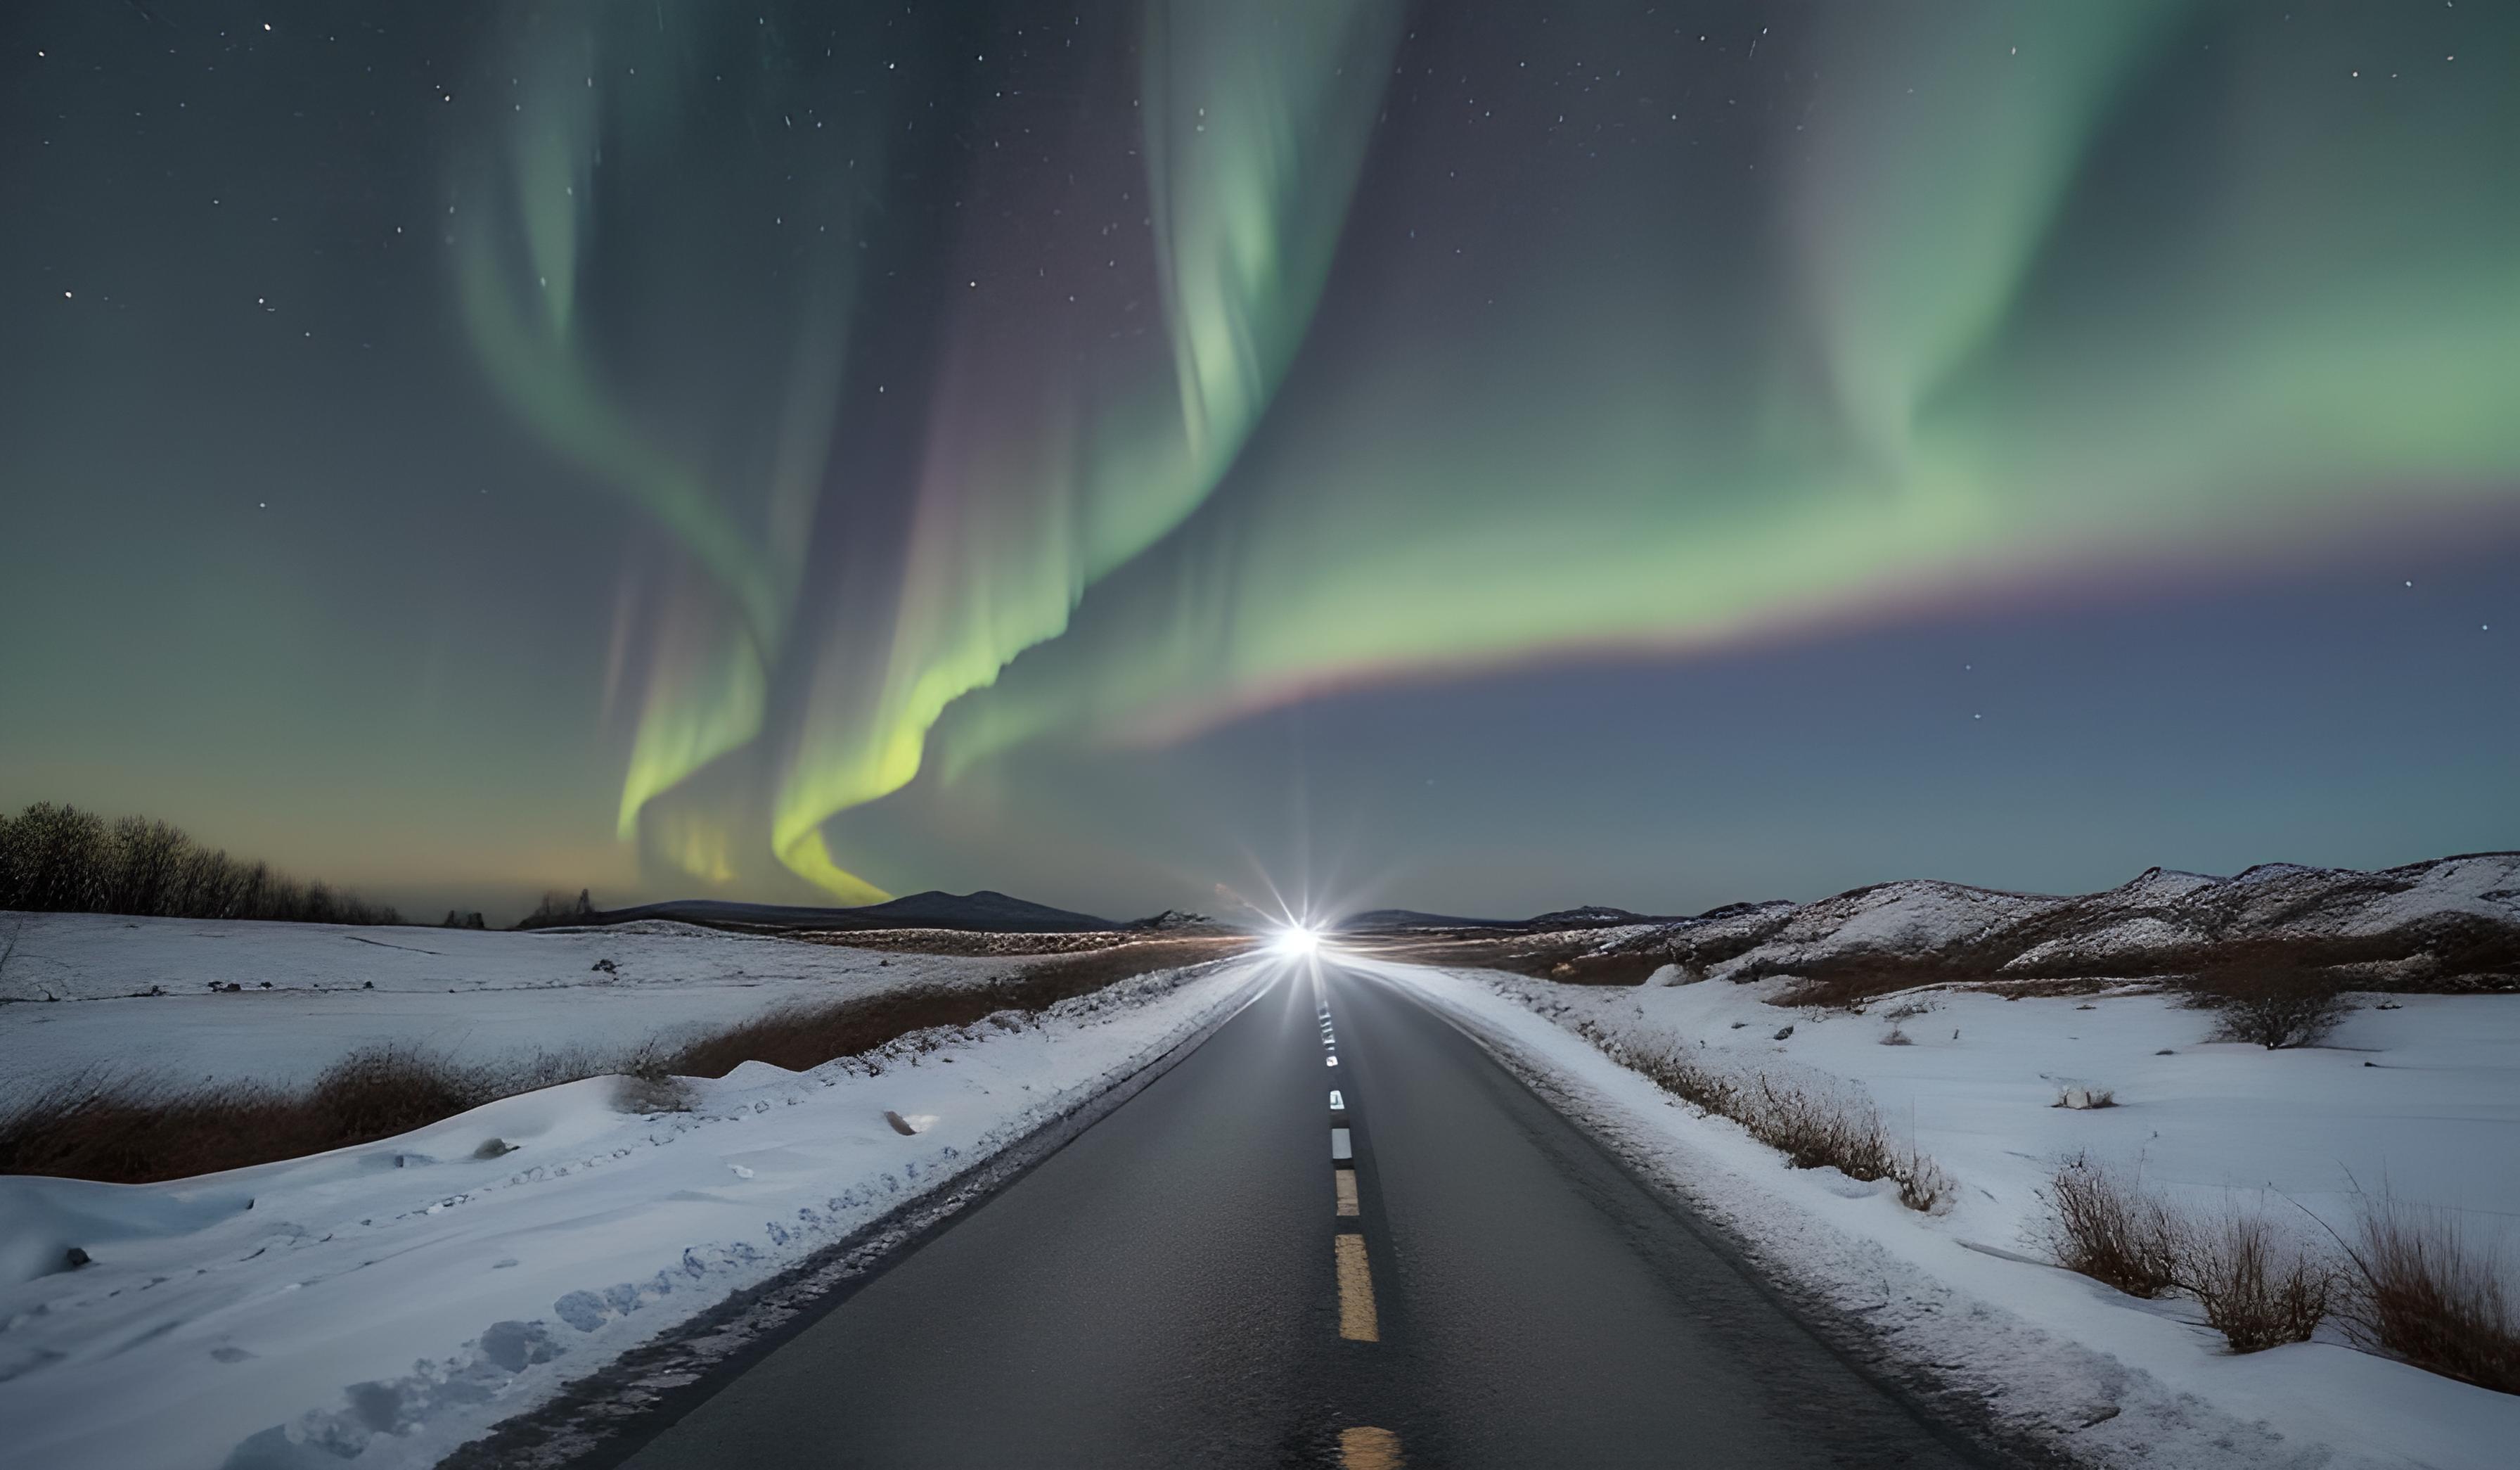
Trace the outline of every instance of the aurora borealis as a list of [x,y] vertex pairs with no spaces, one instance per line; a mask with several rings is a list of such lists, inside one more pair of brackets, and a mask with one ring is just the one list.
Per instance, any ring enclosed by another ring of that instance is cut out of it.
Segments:
[[156,811],[224,841],[386,890],[830,897],[984,885],[1111,913],[1200,902],[1217,883],[1348,884],[1422,907],[1530,909],[1588,899],[1666,910],[1921,874],[2018,888],[2098,887],[2146,864],[2384,863],[2513,842],[2520,667],[2520,19],[2499,7],[2210,4],[1406,5],[1125,0],[1069,8],[676,4],[332,7],[31,4],[1,21],[10,102],[0,609],[0,797]]

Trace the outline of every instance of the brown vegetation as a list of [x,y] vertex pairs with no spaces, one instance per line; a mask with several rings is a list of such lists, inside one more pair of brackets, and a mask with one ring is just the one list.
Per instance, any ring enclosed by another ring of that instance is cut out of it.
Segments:
[[1929,1213],[1949,1197],[1954,1181],[1932,1159],[1895,1143],[1869,1100],[1842,1089],[1825,1088],[1759,1072],[1740,1073],[1710,1065],[1682,1048],[1639,1048],[1586,1024],[1578,1030],[1614,1060],[1648,1077],[1666,1091],[1710,1113],[1733,1120],[1762,1142],[1780,1151],[1793,1168],[1831,1167],[1858,1180],[1891,1179],[1904,1205]]
[[384,1047],[352,1053],[299,1091],[242,1081],[182,1086],[154,1081],[103,1084],[82,1079],[22,1098],[0,1116],[0,1172],[61,1175],[117,1182],[145,1182],[209,1172],[320,1152],[410,1130],[518,1089],[512,1080],[408,1048]]
[[2212,1040],[2245,1042],[2274,1049],[2315,1045],[2326,1038],[2353,1009],[2336,981],[2314,972],[2268,966],[2246,966],[2208,972],[2195,978],[2190,992],[2194,1002],[2218,1013]]
[[2338,1240],[2342,1258],[2280,1226],[2263,1212],[2232,1207],[2219,1217],[2199,1222],[2143,1187],[2134,1169],[2101,1167],[2078,1156],[2060,1167],[2049,1182],[2052,1245],[2059,1263],[2134,1295],[2152,1298],[2175,1288],[2192,1295],[2234,1353],[2248,1353],[2310,1339],[2332,1310],[2357,1344],[2436,1373],[2505,1393],[2520,1393],[2520,1311],[2500,1259],[2466,1240],[2450,1213],[2365,1197],[2354,1238]]
[[1032,1013],[1129,978],[1230,954],[1238,941],[1157,940],[1046,961],[984,985],[913,987],[791,1006],[673,1043],[651,1041],[627,1054],[544,1053],[518,1065],[470,1065],[408,1047],[374,1048],[350,1054],[301,1090],[247,1082],[180,1084],[85,1079],[25,1097],[0,1113],[0,1172],[62,1175],[123,1183],[169,1179],[292,1158],[397,1135],[503,1097],[584,1078],[618,1074],[626,1079],[617,1104],[632,1111],[678,1111],[690,1106],[682,1077],[720,1077],[750,1060],[798,1072],[881,1047],[912,1032],[968,1025],[1012,1013]]
[[112,821],[72,806],[38,802],[13,817],[0,814],[0,909],[66,912],[104,912],[147,916],[374,925],[400,923],[396,910],[317,882],[302,882],[202,846],[166,822],[129,816]]
[[2276,1226],[2266,1215],[2234,1208],[2213,1221],[2189,1224],[2181,1234],[2178,1267],[2181,1285],[2198,1300],[2209,1323],[2221,1333],[2233,1353],[2244,1354],[2309,1340],[2327,1313],[2339,1277],[2331,1260]]
[[2506,1262],[2468,1239],[2450,1213],[2412,1206],[2385,1196],[2365,1202],[2356,1238],[2343,1243],[2351,1275],[2342,1315],[2348,1331],[2359,1345],[2392,1355],[2417,1367],[2501,1393],[2520,1394],[2520,1296],[2509,1284]]
[[2144,1189],[2137,1169],[2097,1164],[2079,1154],[2058,1168],[2048,1183],[2048,1202],[2053,1215],[2050,1245],[2059,1264],[2134,1296],[2150,1299],[2179,1284],[2181,1222],[2167,1203]]

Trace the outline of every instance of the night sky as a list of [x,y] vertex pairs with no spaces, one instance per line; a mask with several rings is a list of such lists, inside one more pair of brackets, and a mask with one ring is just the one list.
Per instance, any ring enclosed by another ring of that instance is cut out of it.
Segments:
[[167,817],[215,842],[421,908],[589,886],[605,903],[689,893],[810,902],[984,886],[1116,916],[1245,896],[1511,913],[1593,900],[1667,912],[1917,875],[2049,892],[2112,886],[2153,863],[2224,873],[2270,859],[2370,867],[2520,842],[2520,12],[2493,4],[194,4],[164,0],[17,0],[0,28],[0,804],[48,799]]

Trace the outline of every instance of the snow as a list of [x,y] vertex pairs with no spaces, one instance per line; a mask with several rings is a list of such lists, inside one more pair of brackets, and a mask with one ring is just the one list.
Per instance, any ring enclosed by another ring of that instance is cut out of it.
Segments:
[[[0,914],[0,927],[23,923],[0,985],[0,1096],[84,1074],[145,1071],[174,1078],[299,1083],[362,1046],[403,1042],[478,1063],[569,1050],[621,1051],[649,1038],[728,1024],[795,1000],[830,998],[906,984],[975,984],[1010,972],[1007,959],[888,953],[650,921],[608,929],[521,932],[129,918],[85,914]],[[228,982],[244,987],[233,995],[208,988]],[[134,1028],[146,1029],[148,1047],[133,1046]]]
[[1855,916],[1836,927],[1831,937],[1838,945],[1850,948],[1894,949],[1944,941],[2017,915],[2040,901],[2018,896],[1948,884],[1921,882],[1884,886],[1862,896]]
[[[0,1176],[0,1408],[13,1463],[144,1469],[204,1466],[424,1465],[627,1350],[787,1269],[915,1199],[947,1189],[997,1151],[1070,1114],[1248,995],[1259,967],[1244,963],[1146,977],[1053,1007],[1033,1020],[914,1034],[878,1053],[795,1074],[755,1062],[696,1087],[691,1113],[624,1113],[620,1079],[598,1078],[508,1098],[397,1138],[301,1159],[151,1186]],[[803,956],[708,935],[688,952],[668,934],[650,946],[607,936],[479,936],[442,972],[423,967],[358,998],[427,992],[414,977],[468,974],[483,988],[428,1001],[518,1007],[486,1031],[509,1040],[565,1021],[628,1033],[666,1013],[662,1007],[616,1026],[606,1013],[638,1006],[652,983],[628,977],[619,988],[573,983],[599,949],[634,978],[691,960],[691,986],[749,1005],[836,978],[848,952]],[[198,1008],[157,1000],[8,1008],[117,1014],[124,1048],[199,1055]],[[336,1041],[325,995],[257,1014],[283,1022],[257,1050],[223,1041],[243,1059],[277,1072],[308,1034]],[[12,1019],[0,1054],[13,1067],[58,1034]],[[77,924],[47,934],[54,958],[82,950]],[[318,935],[282,937],[265,947],[326,956]],[[742,955],[746,988],[699,957]],[[72,1244],[94,1258],[75,1271],[60,1268]]]
[[2141,962],[2155,955],[2172,953],[2200,942],[2205,937],[2194,930],[2148,914],[2110,923],[2093,931],[2067,936],[2033,946],[2001,967],[2006,973],[2038,974],[2059,961],[2079,958],[2087,962]]
[[2258,942],[2309,946],[2363,966],[2368,979],[2421,982],[2453,977],[2481,951],[2505,950],[2520,932],[2520,852],[2459,855],[2374,872],[2270,864],[2223,879],[2156,869],[2106,893],[2064,897],[2009,893],[1930,880],[1884,883],[1803,904],[1775,903],[1661,925],[1608,946],[1642,952],[1665,952],[1717,980],[1745,980],[1887,959],[1908,963],[1939,956],[1970,971],[2039,978],[2099,978],[2188,972],[2220,946],[2229,956]]
[[[2330,1338],[2235,1357],[2184,1301],[2140,1302],[2044,1263],[2044,1213],[2036,1192],[2060,1157],[2140,1161],[2144,1179],[2199,1207],[2262,1203],[2298,1220],[2289,1200],[2348,1227],[2355,1186],[2455,1209],[2490,1240],[2520,1213],[2520,997],[2412,995],[2356,1013],[2325,1048],[2284,1051],[2201,1042],[2208,1021],[2155,993],[2010,1000],[1977,991],[1921,992],[1877,1003],[1873,1016],[1776,1009],[1759,998],[1776,988],[1712,982],[1627,989],[1565,987],[1490,973],[1372,966],[1454,1016],[1638,1164],[1734,1232],[1765,1267],[1867,1322],[1903,1358],[1931,1364],[1948,1385],[1988,1394],[2000,1419],[2104,1466],[2504,1467],[2520,1432],[2520,1401],[2367,1355]],[[1728,1121],[1697,1115],[1566,1028],[1585,1019],[1630,1041],[1700,1044],[1732,1065],[1824,1073],[1868,1092],[1892,1126],[1958,1178],[1958,1199],[1946,1213],[1924,1217],[1899,1206],[1886,1184],[1861,1184],[1828,1170],[1796,1172]],[[2115,1089],[2117,1107],[2083,1111],[2052,1106],[2069,1083]],[[1904,999],[1933,1007],[1899,1023],[1913,1044],[1884,1047],[1882,1011]]]

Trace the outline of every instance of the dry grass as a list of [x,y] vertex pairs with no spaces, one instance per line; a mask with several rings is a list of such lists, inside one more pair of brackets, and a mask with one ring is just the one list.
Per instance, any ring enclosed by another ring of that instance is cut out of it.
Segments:
[[147,1080],[116,1083],[78,1080],[27,1097],[0,1115],[0,1172],[61,1175],[119,1182],[153,1182],[311,1154],[409,1131],[518,1089],[509,1077],[455,1066],[446,1059],[402,1046],[356,1051],[329,1069],[306,1088],[292,1091],[254,1083],[208,1083],[181,1086]]
[[126,1183],[165,1180],[287,1159],[394,1136],[504,1097],[589,1077],[621,1075],[617,1107],[640,1112],[683,1111],[692,1105],[686,1077],[718,1077],[750,1060],[799,1072],[885,1045],[912,1032],[969,1025],[1005,1012],[1031,1012],[1134,977],[1233,952],[1213,940],[1158,940],[1050,959],[985,986],[913,988],[792,1006],[670,1044],[652,1041],[623,1054],[582,1050],[541,1054],[521,1063],[475,1067],[403,1045],[362,1050],[340,1060],[302,1090],[248,1082],[174,1084],[159,1080],[82,1079],[22,1098],[0,1113],[0,1172],[68,1176]]
[[2310,1340],[2330,1312],[2344,1280],[2333,1255],[2272,1221],[2263,1210],[2230,1205],[2218,1217],[2201,1219],[2183,1213],[2144,1185],[2136,1167],[2100,1165],[2079,1155],[2058,1167],[2046,1191],[2051,1215],[2049,1243],[2058,1263],[2131,1295],[2150,1299],[2179,1289],[2193,1297],[2233,1354],[2245,1354]]
[[2179,1284],[2182,1224],[2168,1204],[2144,1189],[2137,1169],[2097,1164],[2079,1154],[2056,1169],[2048,1185],[2048,1201],[2053,1216],[2049,1245],[2059,1264],[2131,1295],[2150,1300]]
[[2502,1393],[2520,1395],[2520,1308],[2500,1254],[2470,1240],[2450,1213],[2407,1204],[2386,1195],[2366,1200],[2355,1237],[2343,1243],[2351,1269],[2341,1316],[2358,1345],[2389,1354],[2425,1370]]
[[1951,1196],[1954,1181],[1932,1159],[1895,1143],[1869,1100],[1848,1090],[1781,1078],[1764,1072],[1740,1073],[1708,1063],[1684,1048],[1637,1048],[1587,1025],[1580,1031],[1614,1060],[1644,1075],[1668,1092],[1706,1111],[1735,1121],[1761,1142],[1780,1151],[1793,1168],[1831,1167],[1858,1180],[1892,1179],[1903,1204],[1921,1213],[1933,1211]]
[[2262,1213],[2234,1208],[2212,1221],[2189,1225],[2182,1234],[2179,1249],[2179,1283],[2198,1300],[2210,1324],[2222,1333],[2232,1352],[2243,1354],[2309,1340],[2327,1314],[2339,1278],[2331,1259],[2277,1227]]

